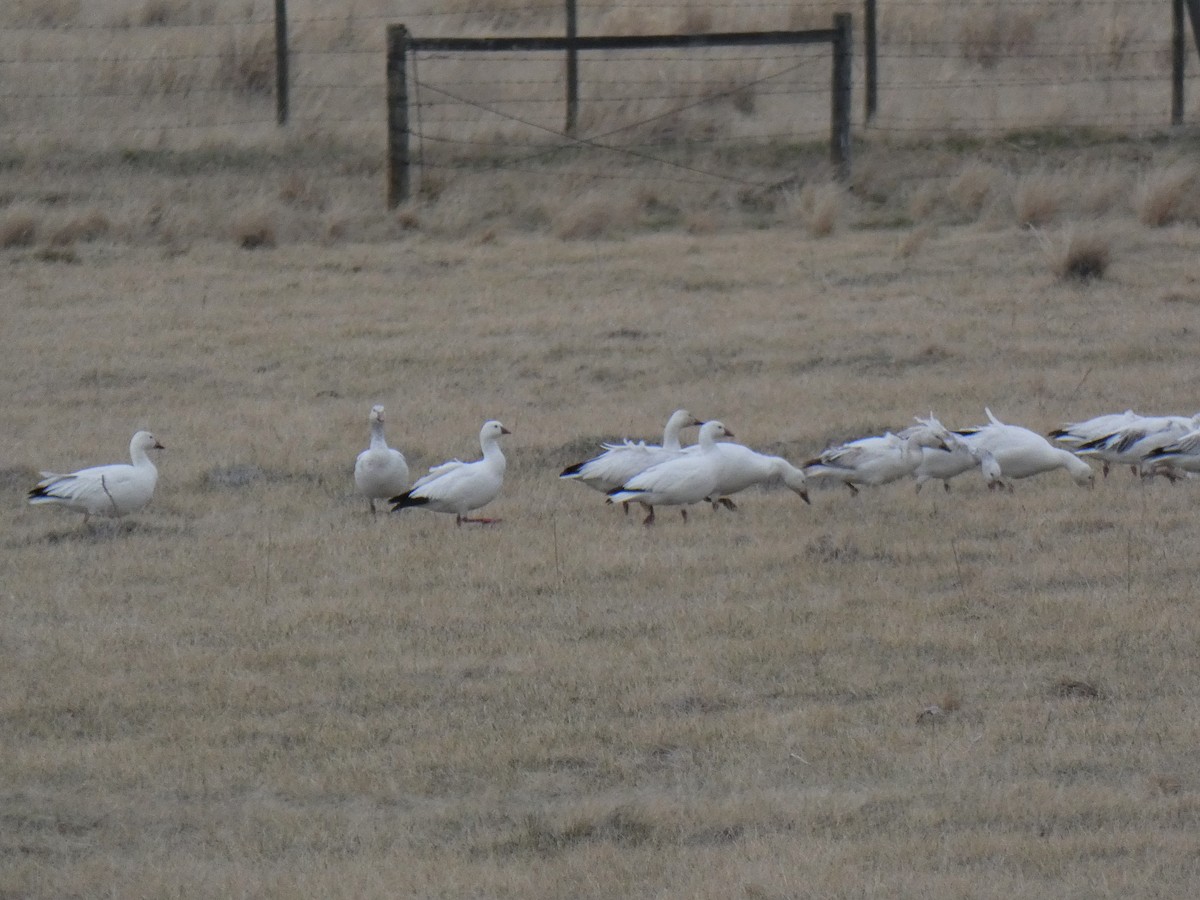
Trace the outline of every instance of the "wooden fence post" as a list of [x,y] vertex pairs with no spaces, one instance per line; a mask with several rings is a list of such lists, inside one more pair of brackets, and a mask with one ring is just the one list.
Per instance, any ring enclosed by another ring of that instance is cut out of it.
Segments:
[[406,77],[409,36],[405,25],[390,25],[387,30],[387,59],[386,63],[388,122],[388,185],[387,200],[388,208],[394,208],[410,198],[410,168],[408,102]]
[[286,0],[275,0],[275,17],[274,21],[275,39],[276,87],[276,102],[277,124],[282,125],[287,123],[289,112],[288,40],[287,27]]
[[834,15],[834,29],[832,73],[831,157],[839,180],[849,178],[851,161],[850,108],[851,101],[852,19],[850,14],[841,13]]
[[1183,0],[1172,0],[1172,92],[1171,125],[1181,125],[1183,120],[1185,72],[1184,11]]
[[577,17],[576,0],[566,0],[566,112],[565,133],[574,138],[577,128],[578,98],[578,51],[576,43],[577,35]]
[[864,51],[865,97],[865,119],[867,123],[872,122],[877,112],[877,92],[878,68],[876,0],[864,0]]

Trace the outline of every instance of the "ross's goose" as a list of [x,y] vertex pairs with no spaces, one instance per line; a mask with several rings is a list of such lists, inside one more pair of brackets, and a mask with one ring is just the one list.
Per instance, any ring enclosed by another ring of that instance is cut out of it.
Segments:
[[985,425],[956,432],[959,438],[980,455],[985,450],[991,453],[1003,476],[1014,479],[1022,479],[1063,467],[1078,485],[1090,487],[1094,486],[1094,473],[1087,462],[1066,449],[1055,446],[1039,434],[1024,427],[1003,423],[994,416],[990,409],[985,409],[989,422]]
[[1072,449],[1094,440],[1106,437],[1131,425],[1144,417],[1129,409],[1122,413],[1102,414],[1089,419],[1063,425],[1049,432],[1048,437]]
[[680,505],[683,519],[687,519],[686,506],[712,497],[720,484],[719,461],[716,439],[720,437],[732,437],[733,433],[718,421],[708,421],[700,429],[698,447],[693,451],[681,454],[651,467],[633,477],[624,485],[609,492],[609,503],[636,501],[646,506],[649,511],[643,523],[650,526],[655,520],[654,505]]
[[[634,442],[626,438],[622,443],[602,444],[604,452],[595,457],[569,466],[562,471],[559,478],[577,481],[605,494],[622,486],[637,474],[654,465],[672,458],[681,452],[680,432],[685,428],[704,424],[685,409],[680,409],[671,414],[666,424],[661,445],[648,444],[644,441]],[[628,511],[628,503],[622,506]]]
[[1178,477],[1180,473],[1196,474],[1200,472],[1200,430],[1193,430],[1179,438],[1146,455],[1143,459],[1143,465],[1149,474],[1160,474],[1171,478]]
[[[810,502],[807,490],[807,479],[803,471],[781,457],[764,454],[740,444],[729,442],[718,442],[713,446],[717,461],[718,481],[715,490],[708,498],[716,509],[720,504],[732,510],[737,508],[731,496],[752,486],[780,483],[801,497],[806,503]],[[698,448],[687,448],[685,455],[696,452]]]
[[467,513],[483,507],[497,497],[502,486],[507,463],[497,439],[502,435],[512,434],[499,421],[489,420],[481,428],[479,439],[483,457],[479,460],[468,463],[455,459],[431,468],[428,474],[417,480],[410,490],[390,498],[393,511],[409,507],[421,507],[432,511],[456,514],[456,525],[466,522],[489,524],[500,520],[489,518],[469,518]]
[[1140,416],[1122,428],[1079,445],[1078,454],[1100,459],[1105,467],[1114,464],[1128,464],[1136,475],[1141,472],[1141,463],[1144,457],[1182,437],[1200,425],[1200,417],[1173,416]]
[[370,445],[357,456],[354,472],[354,480],[358,491],[368,499],[372,515],[376,512],[375,501],[387,499],[404,491],[409,485],[409,470],[404,456],[399,450],[389,447],[386,441],[384,430],[384,405],[374,405],[369,413]]
[[[966,472],[979,468],[990,490],[1006,486],[999,465],[994,456],[985,448],[972,446],[953,433],[946,432],[943,447],[921,447],[921,461],[913,473],[918,494],[926,482],[936,479],[941,480],[945,491],[950,491],[950,480]],[[924,426],[937,420],[920,420]],[[910,428],[900,432],[902,436],[915,429]]]
[[828,448],[820,456],[805,463],[802,469],[808,477],[830,478],[842,481],[854,495],[858,493],[858,485],[879,486],[913,474],[922,461],[922,450],[927,447],[948,448],[949,433],[932,417],[899,433],[887,432],[883,435],[867,437]]
[[163,445],[148,431],[138,431],[133,435],[129,449],[132,464],[113,464],[87,468],[68,474],[41,472],[43,479],[27,494],[31,505],[55,504],[83,513],[85,524],[91,516],[120,517],[142,510],[152,498],[157,480],[157,470],[147,452],[152,449],[162,449]]

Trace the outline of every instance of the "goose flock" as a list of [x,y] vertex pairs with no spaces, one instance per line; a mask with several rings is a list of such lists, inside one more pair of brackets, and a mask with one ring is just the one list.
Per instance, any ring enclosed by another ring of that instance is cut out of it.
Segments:
[[[940,480],[947,491],[953,478],[977,469],[990,489],[1013,490],[1012,482],[1063,468],[1079,486],[1094,487],[1096,473],[1088,459],[1096,459],[1105,477],[1113,465],[1129,465],[1140,478],[1163,476],[1173,481],[1200,473],[1200,416],[1145,416],[1129,410],[1062,425],[1045,436],[1022,426],[1005,423],[985,407],[985,424],[949,430],[935,416],[915,417],[915,425],[834,445],[799,465],[728,440],[736,435],[720,421],[699,419],[683,408],[668,417],[661,444],[630,440],[601,444],[598,455],[566,467],[558,477],[603,493],[608,504],[638,504],[646,511],[645,526],[655,523],[655,507],[678,507],[685,522],[690,506],[701,502],[736,510],[733,496],[754,486],[782,485],[809,503],[809,479],[844,483],[851,493],[912,477],[918,492],[929,480]],[[374,516],[377,500],[390,504],[392,512],[412,508],[455,515],[455,523],[493,524],[500,519],[470,515],[495,500],[502,490],[507,463],[498,439],[512,433],[499,420],[486,420],[478,435],[482,458],[468,463],[455,458],[435,466],[410,485],[408,464],[402,452],[388,445],[384,431],[384,406],[375,404],[368,415],[370,442],[354,461],[354,485]],[[46,472],[27,495],[30,505],[56,505],[83,514],[85,524],[93,517],[123,517],[142,510],[153,497],[158,473],[148,451],[164,447],[149,431],[137,431],[129,445],[130,462],[96,466],[65,474]],[[684,446],[682,431],[698,427],[697,442]]]

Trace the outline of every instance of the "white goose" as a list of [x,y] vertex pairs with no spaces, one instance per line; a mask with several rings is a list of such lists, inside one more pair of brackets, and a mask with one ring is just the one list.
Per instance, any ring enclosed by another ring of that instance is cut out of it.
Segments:
[[1169,477],[1179,477],[1179,473],[1200,473],[1200,430],[1194,430],[1150,453],[1143,458],[1143,463],[1151,474],[1160,474]]
[[654,505],[680,505],[683,519],[687,519],[686,506],[713,497],[720,481],[720,467],[716,439],[725,436],[732,437],[733,433],[718,421],[708,421],[700,429],[698,447],[693,451],[681,454],[651,467],[633,477],[628,483],[609,492],[608,503],[636,501],[646,506],[649,511],[643,523],[648,526],[655,522]]
[[27,494],[31,505],[59,505],[84,514],[84,524],[91,516],[120,517],[142,510],[152,498],[157,480],[157,470],[148,454],[148,450],[164,448],[150,432],[138,431],[133,435],[129,449],[132,464],[114,464],[86,468],[69,474],[41,473],[43,479]]
[[[987,448],[972,446],[953,433],[945,432],[944,447],[921,447],[921,461],[913,473],[918,494],[926,482],[935,479],[941,480],[945,491],[950,491],[950,480],[975,468],[979,468],[990,491],[1000,487],[1012,489],[1003,480],[1001,469],[993,454]],[[930,420],[918,420],[924,427],[934,423],[940,428],[941,424],[931,416]],[[901,432],[901,436],[916,429],[911,428]]]
[[387,499],[404,491],[409,485],[409,469],[404,456],[399,450],[389,447],[384,434],[384,405],[374,405],[369,413],[370,435],[370,445],[357,456],[354,472],[354,480],[358,491],[368,499],[371,513],[376,513],[375,501]]
[[1022,479],[1060,468],[1064,468],[1078,485],[1089,487],[1094,486],[1094,472],[1087,462],[1065,449],[1056,447],[1038,433],[1024,427],[1003,423],[994,416],[990,409],[985,409],[990,424],[957,432],[959,438],[977,452],[989,451],[1003,475],[1013,479]]
[[420,507],[434,511],[456,514],[456,526],[468,522],[490,524],[500,520],[491,518],[469,518],[466,513],[483,507],[497,497],[502,487],[506,468],[506,461],[498,441],[501,435],[512,434],[499,421],[489,420],[482,426],[479,436],[483,459],[468,463],[455,459],[431,468],[428,474],[417,480],[410,490],[390,498],[393,511],[409,507]]
[[1122,413],[1104,414],[1082,421],[1065,424],[1048,433],[1049,437],[1070,448],[1077,448],[1088,442],[1108,436],[1133,424],[1144,417],[1129,409]]
[[[715,510],[720,504],[731,510],[737,508],[731,496],[752,486],[781,483],[802,498],[807,503],[811,503],[807,491],[807,479],[803,471],[781,457],[763,454],[743,445],[730,442],[719,442],[714,445],[718,470],[718,481],[714,493],[708,497]],[[685,455],[696,452],[694,448],[687,448]]]
[[842,481],[854,495],[858,493],[857,485],[879,486],[913,474],[922,461],[922,449],[926,447],[948,448],[949,433],[932,417],[928,420],[917,420],[922,424],[908,428],[899,434],[887,432],[883,435],[863,438],[826,449],[820,456],[805,463],[802,468],[807,477],[827,477]]
[[[605,452],[588,460],[569,466],[562,471],[559,477],[566,480],[575,480],[605,494],[621,487],[636,475],[654,465],[672,458],[682,452],[680,432],[685,428],[704,424],[685,409],[678,409],[670,416],[665,426],[662,446],[648,444],[644,441],[634,442],[628,439],[619,444],[601,444]],[[628,503],[624,507],[628,512]]]
[[1139,416],[1134,421],[1120,429],[1079,445],[1078,452],[1081,456],[1088,456],[1100,459],[1106,468],[1112,464],[1128,464],[1137,475],[1144,457],[1182,437],[1200,425],[1200,417],[1174,416]]

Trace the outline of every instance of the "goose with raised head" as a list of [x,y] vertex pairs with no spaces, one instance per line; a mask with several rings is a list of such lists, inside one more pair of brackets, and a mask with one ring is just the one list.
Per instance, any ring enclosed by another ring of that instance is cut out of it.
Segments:
[[988,409],[984,409],[989,421],[987,425],[957,431],[956,435],[974,450],[981,453],[984,449],[990,452],[1003,475],[1012,479],[1022,479],[1061,468],[1066,470],[1079,486],[1094,487],[1094,472],[1087,462],[1068,450],[1053,445],[1043,436],[1027,428],[1002,422]]
[[[665,426],[661,445],[648,444],[644,441],[635,442],[627,439],[620,443],[605,443],[601,445],[604,452],[592,458],[569,466],[562,471],[559,477],[565,480],[573,480],[605,494],[623,486],[636,475],[652,466],[670,459],[682,452],[680,433],[685,428],[704,424],[685,409],[679,409],[672,413]],[[628,504],[624,502],[623,507],[628,511]]]
[[500,520],[493,518],[471,518],[467,514],[488,504],[498,496],[502,487],[506,468],[506,461],[498,440],[500,436],[512,433],[498,421],[490,420],[484,423],[479,435],[482,458],[470,463],[455,459],[431,468],[427,474],[416,481],[411,489],[389,499],[393,511],[411,507],[417,507],[439,512],[456,514],[456,526],[465,523],[491,524]]
[[129,448],[131,463],[95,466],[67,474],[41,472],[43,480],[28,492],[28,502],[33,505],[58,505],[83,514],[85,525],[91,516],[122,517],[141,510],[152,498],[157,482],[157,470],[147,451],[164,448],[149,431],[138,431],[132,437]]
[[636,501],[647,507],[648,513],[643,523],[648,526],[655,522],[655,505],[679,506],[683,520],[687,520],[686,506],[713,496],[719,485],[720,471],[717,438],[735,436],[720,421],[707,421],[700,429],[697,448],[655,465],[636,475],[624,485],[609,492],[608,503]]
[[801,467],[808,478],[831,478],[843,482],[853,494],[858,494],[858,485],[879,486],[912,475],[922,461],[922,449],[928,447],[947,449],[948,434],[938,421],[932,417],[897,434],[889,431],[882,435],[862,438],[828,448],[818,457],[808,461]]
[[398,450],[387,445],[384,429],[384,405],[374,405],[369,413],[370,445],[357,456],[354,471],[354,478],[357,491],[368,499],[371,513],[376,514],[375,500],[385,500],[404,491],[409,486],[409,470],[404,455]]

